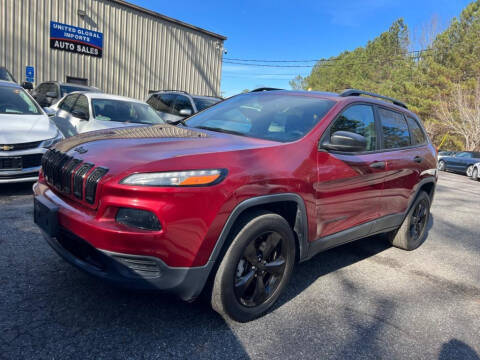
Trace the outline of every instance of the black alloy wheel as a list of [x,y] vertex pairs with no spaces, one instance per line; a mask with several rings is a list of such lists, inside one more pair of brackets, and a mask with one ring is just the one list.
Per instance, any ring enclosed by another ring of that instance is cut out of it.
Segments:
[[243,254],[236,267],[237,270],[235,275],[234,284],[235,294],[239,302],[246,307],[256,307],[269,300],[280,283],[285,272],[286,264],[286,250],[285,241],[279,233],[275,232],[267,232],[252,240],[247,246]]
[[410,235],[415,243],[422,236],[427,223],[428,217],[428,209],[429,203],[425,200],[418,202],[418,203],[413,212],[410,224]]

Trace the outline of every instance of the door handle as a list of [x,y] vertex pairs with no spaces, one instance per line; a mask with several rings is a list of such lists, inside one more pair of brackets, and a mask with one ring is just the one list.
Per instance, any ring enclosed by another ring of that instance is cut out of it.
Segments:
[[417,156],[412,160],[417,163],[421,163],[423,160],[423,158],[419,156]]
[[372,163],[369,166],[372,168],[385,168],[385,162],[383,161],[376,161]]

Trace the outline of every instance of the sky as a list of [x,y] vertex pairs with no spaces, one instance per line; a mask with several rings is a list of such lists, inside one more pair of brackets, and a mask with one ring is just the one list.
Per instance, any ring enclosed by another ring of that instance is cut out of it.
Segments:
[[[234,64],[243,61],[227,59],[279,60],[310,60],[335,56],[346,50],[352,50],[366,43],[388,29],[395,19],[403,18],[410,30],[412,39],[418,39],[423,29],[435,18],[440,28],[446,28],[453,17],[457,17],[472,0],[347,0],[339,1],[311,0],[255,0],[223,1],[201,0],[164,1],[154,0],[128,0],[130,2],[168,16],[228,37],[224,45],[225,50],[221,86],[222,96],[230,96],[238,93],[245,89],[252,89],[260,87],[273,87],[289,89],[289,81],[297,75],[308,75],[314,62],[262,63],[269,65],[301,65],[306,67],[263,67]],[[419,50],[419,44],[414,44],[415,50]]]

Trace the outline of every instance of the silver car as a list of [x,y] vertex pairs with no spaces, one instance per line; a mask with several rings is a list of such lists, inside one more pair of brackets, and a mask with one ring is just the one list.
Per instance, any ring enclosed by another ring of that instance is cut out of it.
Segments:
[[75,92],[66,96],[49,109],[57,111],[54,117],[55,123],[66,138],[77,134],[96,130],[129,126],[138,126],[139,124],[150,125],[160,124],[164,122],[153,108],[144,102],[129,98],[101,93],[85,92]]
[[0,183],[23,182],[37,181],[42,157],[47,149],[57,142],[63,139],[63,135],[59,132],[56,126],[51,122],[46,114],[35,101],[22,87],[12,82],[0,81]]

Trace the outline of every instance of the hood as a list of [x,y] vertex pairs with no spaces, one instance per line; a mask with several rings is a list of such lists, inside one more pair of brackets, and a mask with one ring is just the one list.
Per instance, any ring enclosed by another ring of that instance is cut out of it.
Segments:
[[[202,130],[202,131],[191,128],[186,128],[165,124],[145,127],[134,127],[104,130],[82,134],[65,140],[57,144],[55,148],[60,151],[66,152],[75,157],[99,166],[107,166],[112,173],[119,172],[139,166],[144,166],[157,161],[168,159],[178,159],[186,156],[227,152],[275,146],[280,144],[276,142]],[[195,169],[195,164],[191,167]]]
[[57,127],[51,122],[47,116],[43,114],[39,115],[26,115],[4,114],[0,114],[0,144],[12,144],[32,142],[40,141],[53,138],[57,135]]

